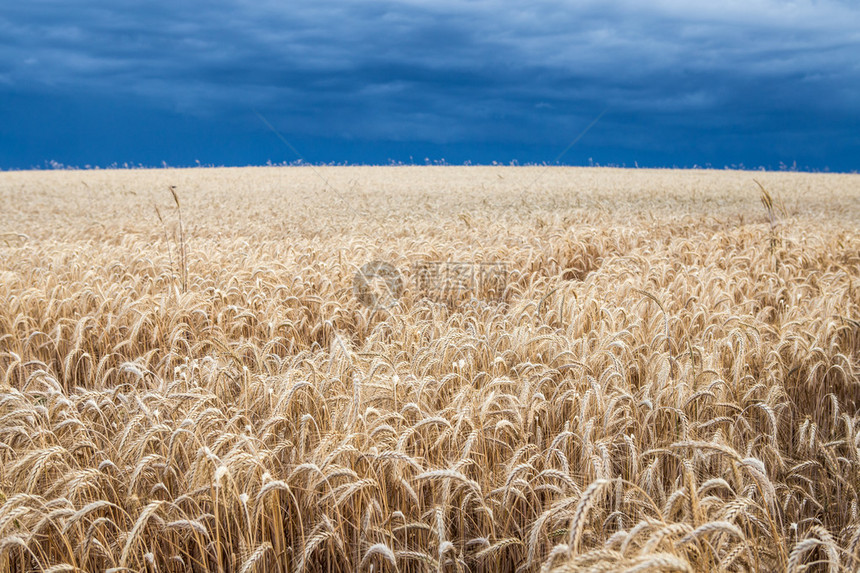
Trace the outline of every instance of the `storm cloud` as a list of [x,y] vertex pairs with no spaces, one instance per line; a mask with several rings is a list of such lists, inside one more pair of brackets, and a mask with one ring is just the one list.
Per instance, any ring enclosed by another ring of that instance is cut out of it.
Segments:
[[0,168],[36,167],[51,159],[72,164],[144,163],[253,163],[295,159],[253,112],[257,111],[313,161],[372,162],[423,160],[426,153],[454,161],[552,161],[587,124],[605,110],[601,120],[562,161],[653,165],[734,164],[777,167],[780,162],[818,169],[856,170],[860,165],[860,7],[851,2],[750,0],[703,4],[677,1],[539,2],[524,4],[485,0],[469,2],[264,1],[104,2],[19,1],[0,10]]

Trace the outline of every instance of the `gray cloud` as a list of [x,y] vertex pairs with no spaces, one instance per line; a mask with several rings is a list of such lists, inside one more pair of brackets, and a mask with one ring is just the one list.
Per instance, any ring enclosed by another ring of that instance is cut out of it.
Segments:
[[546,0],[525,4],[493,0],[376,2],[323,0],[292,2],[227,0],[147,3],[82,0],[72,6],[60,1],[30,0],[0,10],[0,90],[89,93],[137,98],[156,106],[202,117],[233,117],[255,106],[295,132],[329,137],[433,140],[437,141],[490,140],[562,142],[607,105],[613,112],[606,120],[617,129],[633,124],[641,128],[636,137],[646,142],[650,126],[778,130],[787,122],[823,121],[835,115],[856,124],[860,119],[856,103],[860,79],[860,7],[853,2],[752,0],[706,3],[666,0],[644,3],[632,0],[566,2]]

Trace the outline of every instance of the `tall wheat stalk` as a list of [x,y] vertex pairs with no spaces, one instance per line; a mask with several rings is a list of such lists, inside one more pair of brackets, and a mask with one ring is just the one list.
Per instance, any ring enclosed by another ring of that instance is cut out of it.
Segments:
[[[6,240],[0,242],[0,571],[465,571],[713,571],[854,570],[860,565],[860,405],[857,380],[860,361],[860,206],[857,176],[761,174],[759,186],[770,226],[738,224],[749,209],[748,173],[545,169],[526,212],[511,208],[537,170],[486,168],[331,169],[331,185],[352,186],[370,213],[386,213],[384,227],[319,193],[318,176],[305,169],[0,174]],[[501,298],[436,299],[416,287],[413,261],[505,261],[507,281]],[[388,312],[371,312],[353,295],[353,270],[372,260],[384,260],[404,273],[404,293]],[[156,207],[158,223],[152,225],[149,200],[167,185],[174,207]],[[194,205],[193,261],[189,262],[183,206]],[[790,225],[771,189],[778,187],[798,206]],[[801,192],[807,188],[827,188],[833,204]]]

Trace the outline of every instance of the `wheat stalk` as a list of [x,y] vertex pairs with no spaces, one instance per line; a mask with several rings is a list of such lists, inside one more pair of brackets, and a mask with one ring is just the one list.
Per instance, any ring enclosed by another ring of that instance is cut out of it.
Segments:
[[[332,184],[351,189],[368,208],[355,215],[332,208],[309,169],[0,173],[5,228],[0,249],[0,570],[296,570],[300,571],[413,570],[854,570],[860,560],[857,359],[860,353],[860,212],[856,176],[807,174],[756,176],[768,226],[750,225],[748,173],[548,169],[526,210],[506,208],[531,168],[474,167],[470,169],[326,168]],[[368,312],[355,295],[354,269],[382,260],[402,274],[402,292],[387,312]],[[470,286],[486,262],[504,261],[504,274]],[[367,225],[369,213],[386,213],[386,225]],[[488,287],[503,294],[500,300],[480,300]],[[791,225],[776,189],[792,203]],[[155,199],[168,187],[170,208]],[[826,189],[828,200],[803,189]],[[428,260],[444,270],[431,277]],[[187,227],[189,205],[196,225]]]

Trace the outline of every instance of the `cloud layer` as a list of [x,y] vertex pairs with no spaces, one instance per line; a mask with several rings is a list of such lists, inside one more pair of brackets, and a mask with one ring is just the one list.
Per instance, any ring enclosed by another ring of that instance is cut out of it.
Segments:
[[[656,157],[686,163],[691,148],[702,162],[729,156],[732,149],[758,150],[760,157],[805,156],[817,162],[858,148],[855,135],[860,124],[860,5],[833,0],[785,2],[758,0],[697,3],[666,0],[644,3],[631,0],[569,2],[546,0],[525,4],[496,1],[307,1],[291,2],[227,0],[146,3],[30,0],[0,10],[0,98],[10,115],[38,113],[34,108],[8,109],[39,96],[50,102],[92,101],[106,107],[129,105],[138,113],[182,117],[196,128],[235,134],[266,130],[249,110],[257,109],[291,137],[330,141],[424,143],[440,147],[474,144],[562,148],[602,109],[610,110],[587,140],[595,153],[630,159]],[[816,152],[808,139],[827,141]],[[39,127],[36,119],[21,126]]]

